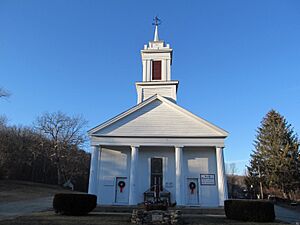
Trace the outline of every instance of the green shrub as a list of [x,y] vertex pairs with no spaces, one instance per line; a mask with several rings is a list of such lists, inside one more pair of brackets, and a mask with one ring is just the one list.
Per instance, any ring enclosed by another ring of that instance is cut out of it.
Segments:
[[226,200],[225,203],[225,213],[227,218],[229,219],[245,221],[266,222],[270,222],[274,221],[275,217],[274,207],[273,203],[267,201],[249,200]]
[[86,194],[71,194],[59,193],[54,196],[53,203],[53,207],[56,213],[58,213],[66,215],[73,215],[78,216],[87,214],[93,210],[96,207],[97,203],[97,197],[96,195]]

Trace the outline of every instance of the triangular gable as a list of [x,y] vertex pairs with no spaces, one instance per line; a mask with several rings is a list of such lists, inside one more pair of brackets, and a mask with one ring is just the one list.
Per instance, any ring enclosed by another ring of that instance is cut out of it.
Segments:
[[193,114],[167,99],[159,95],[155,95],[145,101],[121,114],[94,128],[89,131],[89,135],[96,136],[101,136],[148,137],[226,137],[229,133],[220,128]]

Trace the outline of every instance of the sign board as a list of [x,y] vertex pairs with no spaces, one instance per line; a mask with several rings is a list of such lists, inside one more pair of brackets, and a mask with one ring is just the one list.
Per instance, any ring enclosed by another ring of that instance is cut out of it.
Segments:
[[216,185],[215,180],[215,174],[200,174],[200,181],[201,185]]
[[161,214],[152,214],[152,222],[162,222],[163,219],[163,215]]

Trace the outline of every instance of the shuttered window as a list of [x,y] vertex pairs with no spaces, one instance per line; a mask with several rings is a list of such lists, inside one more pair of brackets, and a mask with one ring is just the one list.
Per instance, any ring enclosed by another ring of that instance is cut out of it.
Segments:
[[161,80],[161,61],[153,61],[152,64],[152,80]]

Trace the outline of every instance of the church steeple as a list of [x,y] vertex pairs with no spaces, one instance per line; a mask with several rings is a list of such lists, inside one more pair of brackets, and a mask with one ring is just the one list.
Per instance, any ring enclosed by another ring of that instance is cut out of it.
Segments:
[[154,21],[155,22],[151,24],[155,25],[154,40],[155,41],[159,41],[158,30],[158,26],[159,26],[161,22],[159,18],[157,16],[153,19]]
[[155,28],[154,39],[154,41],[159,41],[158,30],[158,26],[156,24]]
[[154,40],[150,41],[148,45],[144,45],[144,49],[141,52],[142,59],[143,65],[143,82],[156,81],[167,81],[171,80],[171,72],[172,54],[172,50],[169,44],[165,44],[164,41],[159,39],[158,32],[158,26],[162,23],[158,17],[155,17],[153,25],[155,25]]
[[165,44],[164,41],[159,39],[158,32],[158,27],[162,21],[156,17],[155,17],[153,25],[155,25],[154,40],[150,41],[148,45],[144,45],[144,48],[141,52],[142,61],[143,69],[143,73],[142,82],[137,82],[136,86],[138,94],[138,103],[143,101],[155,94],[159,94],[172,100],[176,101],[177,97],[176,95],[177,91],[178,81],[171,81],[171,76],[172,54],[173,50],[171,49],[169,44]]

